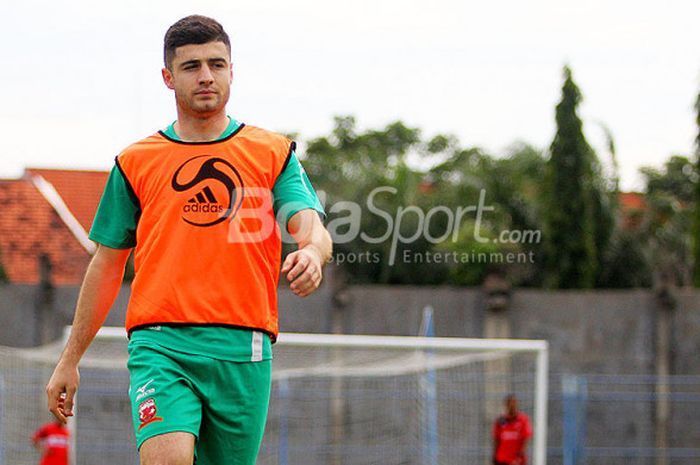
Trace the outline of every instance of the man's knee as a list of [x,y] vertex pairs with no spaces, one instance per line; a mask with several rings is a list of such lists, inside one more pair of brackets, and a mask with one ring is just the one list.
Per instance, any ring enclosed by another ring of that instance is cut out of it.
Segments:
[[141,446],[139,451],[141,465],[192,465],[194,460],[194,452],[195,438],[191,433],[181,432],[173,432],[155,436],[146,440]]

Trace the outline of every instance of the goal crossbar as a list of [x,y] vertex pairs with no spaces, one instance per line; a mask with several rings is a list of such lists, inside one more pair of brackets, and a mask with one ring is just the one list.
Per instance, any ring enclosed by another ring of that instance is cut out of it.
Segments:
[[[432,337],[394,336],[368,335],[356,335],[283,332],[279,334],[277,344],[282,345],[288,344],[301,347],[306,346],[320,346],[401,349],[465,350],[466,349],[475,350],[521,352],[539,352],[548,350],[548,343],[544,340],[514,339],[496,339]],[[98,337],[109,338],[126,338],[126,331],[120,327],[102,327],[98,333]],[[69,326],[65,331],[71,331]]]

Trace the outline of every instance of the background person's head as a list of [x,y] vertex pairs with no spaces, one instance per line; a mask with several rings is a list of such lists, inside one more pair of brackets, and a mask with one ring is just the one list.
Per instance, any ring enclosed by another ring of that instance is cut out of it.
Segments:
[[506,415],[510,417],[514,417],[517,416],[518,410],[518,402],[517,397],[513,394],[508,394],[504,399],[504,403]]

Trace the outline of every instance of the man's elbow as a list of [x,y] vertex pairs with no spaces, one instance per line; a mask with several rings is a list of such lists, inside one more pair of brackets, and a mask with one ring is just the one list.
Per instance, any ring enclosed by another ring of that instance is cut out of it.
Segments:
[[332,239],[330,234],[323,224],[317,212],[311,209],[306,209],[296,213],[290,219],[287,225],[288,230],[297,243],[300,249],[310,245],[314,247],[319,253],[323,263],[326,263],[330,258],[332,254]]
[[332,255],[333,248],[333,244],[331,236],[327,229],[323,226],[322,239],[322,245],[321,249],[322,253],[323,263],[327,263],[330,259]]
[[98,247],[89,264],[87,272],[83,282],[89,279],[93,281],[97,280],[102,283],[111,282],[121,282],[123,277],[126,263],[131,252],[131,249],[114,249],[99,244]]

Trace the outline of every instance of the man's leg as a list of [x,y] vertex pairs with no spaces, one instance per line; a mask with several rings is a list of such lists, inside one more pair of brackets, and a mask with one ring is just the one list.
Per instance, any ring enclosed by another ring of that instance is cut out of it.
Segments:
[[130,345],[128,367],[130,371],[131,383],[129,392],[132,406],[132,418],[142,465],[192,465],[196,438],[200,430],[202,405],[198,393],[190,381],[189,375],[190,365],[195,364],[201,357],[190,356],[160,347],[136,346]]
[[173,432],[154,436],[144,441],[140,449],[140,465],[192,465],[194,460],[194,452],[195,438],[192,434],[184,432]]
[[264,432],[269,402],[271,379],[271,360],[241,363],[213,360],[212,365],[205,374],[209,382],[203,402],[203,416],[196,449],[198,465],[255,465]]

